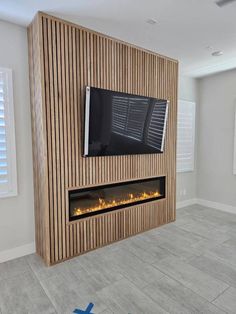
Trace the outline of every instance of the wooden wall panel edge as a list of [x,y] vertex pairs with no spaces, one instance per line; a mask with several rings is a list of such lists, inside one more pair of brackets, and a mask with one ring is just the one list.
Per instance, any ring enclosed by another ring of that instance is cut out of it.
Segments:
[[[34,159],[33,169],[34,183],[34,201],[35,223],[36,251],[39,255],[41,255],[47,265],[51,265],[50,256],[50,240],[49,217],[48,194],[48,177],[47,152],[46,129],[45,99],[44,86],[44,67],[43,69],[44,62],[43,57],[44,59],[42,36],[42,18],[41,14],[37,14],[27,29],[28,41],[29,74],[30,90],[30,97],[32,124],[32,147]],[[42,127],[38,125],[42,132],[42,139],[43,147],[37,147],[38,140],[35,128],[33,124],[37,125],[37,119],[33,119],[33,116],[39,106],[42,113]],[[36,70],[37,65],[39,68],[39,82],[41,91],[39,99],[36,94],[35,96],[36,88],[34,81],[37,69]],[[41,184],[43,188],[43,198],[37,201],[37,195],[39,192],[35,190],[38,188],[38,184]],[[36,48],[38,55],[38,64],[35,64],[34,59],[35,50]],[[43,152],[39,161],[37,157],[37,149],[41,149]],[[42,171],[43,182],[38,182],[39,171]],[[35,47],[33,42],[37,36],[37,47]],[[39,170],[40,164],[42,168]],[[36,234],[40,232],[40,236]],[[38,237],[40,237],[40,242],[38,238]]]
[[[43,123],[43,127],[44,149],[44,157],[43,164],[44,162],[45,180],[44,182],[45,186],[45,197],[46,201],[44,205],[44,209],[45,229],[45,237],[46,253],[45,251],[46,257],[46,263],[49,264],[50,262],[50,237],[49,216],[49,207],[48,203],[49,195],[48,169],[48,154],[47,150],[46,119],[46,111],[45,106],[46,108],[45,99],[45,91],[44,84],[45,80],[44,75],[44,53],[42,49],[43,48],[40,49],[41,73],[42,95],[42,103]],[[39,38],[39,48],[43,46],[43,34],[42,15],[38,16]]]

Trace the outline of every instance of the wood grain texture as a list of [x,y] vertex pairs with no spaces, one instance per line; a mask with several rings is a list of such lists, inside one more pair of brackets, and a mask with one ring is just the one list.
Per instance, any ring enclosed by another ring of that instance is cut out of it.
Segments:
[[48,169],[49,162],[48,157],[46,137],[46,125],[45,104],[43,66],[43,56],[41,51],[42,43],[42,34],[40,30],[41,19],[38,15],[28,28],[29,65],[30,81],[31,86],[30,91],[31,104],[32,136],[33,158],[34,188],[35,218],[35,227],[36,249],[37,253],[42,256],[46,263],[50,265],[50,255],[49,232],[50,234],[49,222],[50,208],[48,200],[49,196]]
[[[177,61],[156,54],[45,14],[39,13],[28,29],[29,47],[32,117],[34,161],[36,236],[37,252],[43,257],[47,264],[52,264],[143,231],[175,220],[176,144],[177,90],[178,74],[178,65]],[[82,158],[85,85],[170,100],[166,138],[164,154],[138,155]],[[166,199],[91,217],[69,223],[68,200],[68,190],[71,189],[143,178],[155,176],[166,176]]]

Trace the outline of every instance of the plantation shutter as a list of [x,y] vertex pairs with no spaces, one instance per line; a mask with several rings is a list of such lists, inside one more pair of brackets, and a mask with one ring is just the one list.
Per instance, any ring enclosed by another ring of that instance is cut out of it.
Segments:
[[145,123],[148,107],[148,99],[143,98],[143,99],[131,97],[113,96],[112,104],[113,108],[112,113],[113,114],[112,121],[112,130],[114,133],[121,134],[139,141],[142,141],[144,131]]
[[178,115],[177,126],[178,130],[177,135],[177,172],[185,172],[194,170],[194,156],[195,134],[195,103],[187,101],[179,100],[178,105]]
[[12,81],[12,73],[10,69],[0,68],[0,197],[12,196],[17,194],[16,162],[15,147],[15,139],[14,116],[13,100]]
[[128,98],[113,96],[112,99],[112,131],[119,134],[124,134],[126,127],[128,112]]
[[167,119],[168,107],[166,101],[158,101],[154,106],[151,118],[151,120],[148,127],[147,138],[147,143],[148,145],[158,149],[161,151],[163,151],[164,140],[165,134],[166,123]]

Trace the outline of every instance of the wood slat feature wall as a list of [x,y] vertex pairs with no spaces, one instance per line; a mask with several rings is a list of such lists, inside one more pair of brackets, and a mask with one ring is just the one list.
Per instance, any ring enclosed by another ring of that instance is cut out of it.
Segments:
[[[48,265],[58,262],[110,243],[175,220],[176,142],[177,92],[178,65],[176,61],[128,44],[40,12],[28,28],[30,73],[32,119],[35,198],[36,240],[37,251]],[[84,99],[86,85],[170,100],[165,148],[165,152],[161,154],[82,158],[83,133]],[[103,214],[69,223],[68,200],[68,189],[151,177],[166,176],[166,199]]]

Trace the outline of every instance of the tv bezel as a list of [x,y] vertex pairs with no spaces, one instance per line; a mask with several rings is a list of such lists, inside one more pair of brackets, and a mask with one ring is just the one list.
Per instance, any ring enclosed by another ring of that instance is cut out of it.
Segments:
[[[90,110],[90,94],[91,88],[94,88],[117,93],[126,94],[132,96],[136,96],[142,98],[154,98],[158,100],[165,100],[166,102],[166,107],[165,118],[162,137],[162,142],[161,151],[159,152],[149,153],[152,154],[160,154],[164,152],[165,138],[166,134],[167,122],[168,118],[169,106],[170,101],[165,99],[160,99],[153,97],[146,96],[117,91],[106,89],[90,86],[86,86],[85,93],[85,100],[84,121],[84,146],[83,157],[110,157],[108,156],[89,156],[89,140]],[[136,153],[138,154],[133,154],[109,155],[112,156],[118,156],[137,155],[141,155],[144,153]],[[144,154],[147,155],[149,154]]]

